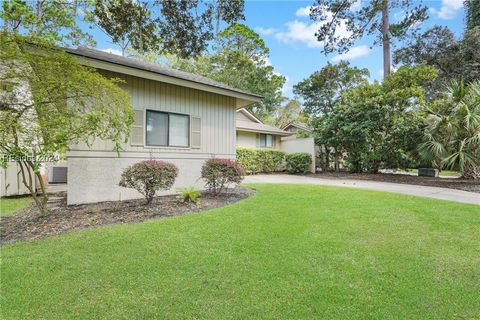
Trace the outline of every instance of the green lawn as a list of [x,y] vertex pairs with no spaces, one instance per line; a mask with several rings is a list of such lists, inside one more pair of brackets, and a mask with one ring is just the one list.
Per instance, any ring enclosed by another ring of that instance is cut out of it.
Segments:
[[40,241],[2,246],[1,285],[2,298],[0,307],[2,319],[154,319],[478,319],[480,312],[480,206],[371,191],[316,186],[284,185],[256,185],[258,195],[231,206],[206,212],[127,225],[120,225],[73,233]]
[[0,198],[0,217],[8,216],[13,214],[18,210],[28,205],[32,202],[32,198],[30,197],[17,197],[13,198]]

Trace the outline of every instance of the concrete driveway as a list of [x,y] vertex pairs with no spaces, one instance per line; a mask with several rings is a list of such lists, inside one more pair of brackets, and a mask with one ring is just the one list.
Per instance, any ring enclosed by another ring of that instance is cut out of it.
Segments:
[[446,200],[464,203],[475,204],[480,205],[480,194],[476,193],[459,190],[435,187],[393,183],[385,182],[339,179],[328,179],[294,175],[280,174],[274,174],[270,175],[261,175],[247,176],[244,183],[249,183],[300,184],[305,184],[346,187],[375,190],[388,192],[392,192],[411,195]]

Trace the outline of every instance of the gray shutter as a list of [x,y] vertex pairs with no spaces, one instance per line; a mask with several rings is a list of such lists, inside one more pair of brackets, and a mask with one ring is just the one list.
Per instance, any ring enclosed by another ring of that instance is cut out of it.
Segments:
[[256,147],[259,148],[260,148],[260,134],[257,133],[256,136]]
[[201,118],[197,117],[191,116],[191,148],[199,149],[201,146]]
[[144,111],[142,110],[134,110],[135,114],[135,118],[131,131],[131,145],[134,146],[143,146],[144,144]]

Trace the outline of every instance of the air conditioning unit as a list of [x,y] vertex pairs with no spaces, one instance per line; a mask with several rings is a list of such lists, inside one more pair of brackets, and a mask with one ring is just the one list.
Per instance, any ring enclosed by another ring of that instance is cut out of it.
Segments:
[[52,166],[49,171],[49,183],[53,184],[66,183],[67,183],[67,179],[68,167],[64,166]]

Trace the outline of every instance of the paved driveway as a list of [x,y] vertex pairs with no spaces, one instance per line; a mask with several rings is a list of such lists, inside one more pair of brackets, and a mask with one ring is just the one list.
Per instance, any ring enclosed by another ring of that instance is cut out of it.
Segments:
[[338,186],[385,191],[432,198],[480,205],[480,194],[476,193],[459,190],[435,187],[413,185],[371,181],[340,179],[333,179],[315,178],[306,176],[302,176],[281,174],[274,174],[270,175],[260,175],[248,176],[244,179],[246,183],[270,183],[307,184],[333,186]]

